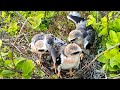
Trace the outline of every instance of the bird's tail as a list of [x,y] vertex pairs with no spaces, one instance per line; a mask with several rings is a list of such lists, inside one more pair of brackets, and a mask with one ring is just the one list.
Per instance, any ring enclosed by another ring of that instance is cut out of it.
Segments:
[[74,11],[71,11],[67,17],[68,19],[72,21],[76,24],[76,28],[81,28],[79,27],[84,28],[85,28],[86,24],[86,20],[83,18],[81,16],[78,12]]

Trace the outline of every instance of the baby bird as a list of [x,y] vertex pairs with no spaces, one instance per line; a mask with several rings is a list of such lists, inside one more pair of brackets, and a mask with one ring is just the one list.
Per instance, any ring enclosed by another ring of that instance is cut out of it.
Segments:
[[86,49],[91,49],[89,48],[93,45],[95,38],[95,30],[91,27],[93,26],[88,26],[86,27],[87,20],[86,20],[80,16],[81,15],[77,12],[73,11],[72,13],[71,11],[67,17],[68,19],[73,21],[75,23],[76,27],[76,29],[71,31],[69,34],[68,39],[69,42],[74,41],[74,43],[75,43],[79,45],[81,46],[79,47]]
[[49,52],[51,54],[53,61],[54,65],[53,63],[53,70],[54,68],[56,73],[56,64],[55,66],[56,62],[56,51],[54,47],[53,46],[54,42],[54,38],[51,34],[47,34],[41,33],[42,34],[37,34],[33,36],[31,44],[31,51],[37,53],[39,56],[39,62],[41,63],[42,60],[41,59],[42,55]]
[[76,72],[71,70],[73,69],[71,68],[76,68],[76,70],[79,66],[80,62],[80,55],[82,54],[82,50],[78,45],[74,43],[70,43],[70,44],[62,46],[60,50],[59,58],[58,56],[57,59],[56,63],[58,64],[58,69],[57,67],[58,72],[57,76],[61,78],[62,78],[61,73],[60,74],[61,69],[69,69],[69,72],[65,74],[70,74],[70,76],[75,75],[74,73]]
[[84,45],[84,38],[86,37],[87,33],[84,29],[79,29],[81,30],[72,30],[69,34],[68,39],[69,43],[72,42],[78,44],[82,49],[84,47],[83,43]]

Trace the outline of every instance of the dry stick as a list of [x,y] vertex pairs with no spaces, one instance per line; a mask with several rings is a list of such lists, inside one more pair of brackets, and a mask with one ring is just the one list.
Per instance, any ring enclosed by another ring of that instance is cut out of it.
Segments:
[[[120,46],[120,43],[119,43],[115,45],[102,52],[95,57],[85,68],[84,67],[82,71],[84,71],[86,69],[96,60],[102,55],[106,52],[118,46]],[[79,73],[82,74],[84,72]],[[80,69],[78,72],[81,71]]]
[[27,22],[28,21],[28,17],[23,24],[20,30],[19,34],[20,34],[23,28]]
[[13,46],[17,49],[18,53],[19,51],[21,55],[22,53],[23,57],[25,55],[21,52],[22,51],[18,49],[18,47],[13,44],[10,44]]
[[[25,18],[17,11],[14,12],[22,19],[26,20],[26,18]],[[32,25],[29,21],[28,22]]]
[[21,28],[18,36],[17,36],[15,41],[14,42],[14,46],[17,40],[20,36],[24,35],[24,33],[20,34],[22,30],[26,23],[27,23],[28,19],[26,19]]

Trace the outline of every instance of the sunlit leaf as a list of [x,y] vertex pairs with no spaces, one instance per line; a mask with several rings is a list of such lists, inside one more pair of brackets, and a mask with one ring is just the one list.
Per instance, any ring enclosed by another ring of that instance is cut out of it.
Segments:
[[114,59],[116,58],[111,58],[110,61],[110,65],[113,69],[114,66],[120,64]]
[[108,63],[108,60],[110,59],[107,58],[103,55],[99,57],[98,60],[99,62],[104,63]]
[[112,77],[116,76],[116,74],[109,74],[110,77]]
[[108,64],[107,63],[103,65],[102,70],[106,71],[108,68]]
[[5,23],[9,23],[10,21],[10,16],[9,14],[8,19],[7,17],[4,21]]
[[109,59],[113,57],[113,55],[108,51],[107,50],[104,54],[105,57]]
[[115,58],[116,61],[120,63],[120,53],[118,54],[117,54],[112,58]]
[[111,47],[112,45],[108,43],[106,43],[106,45],[107,49]]
[[91,15],[89,15],[88,18],[86,26],[92,25],[92,24],[96,23],[96,19]]
[[120,32],[117,32],[117,34],[119,42],[120,44]]
[[112,17],[113,13],[111,10],[108,14],[109,21]]
[[101,19],[102,25],[103,27],[107,27],[107,17],[105,16],[102,18]]
[[116,31],[110,30],[109,34],[110,32],[110,37],[113,42],[118,43],[119,41],[116,33],[114,32]]
[[2,45],[2,40],[0,40],[0,49]]
[[9,54],[7,53],[1,52],[1,56],[7,56]]
[[4,18],[6,16],[6,12],[4,11],[2,11],[2,17]]
[[108,35],[108,31],[106,26],[105,28],[103,28],[99,34],[99,36],[106,35]]
[[26,60],[15,60],[15,63],[16,69],[22,70],[23,65],[25,61]]
[[12,74],[12,76],[16,73],[10,70],[3,70],[1,73],[1,75],[6,76],[11,76]]
[[113,22],[114,31],[120,31],[120,22],[119,24],[120,20],[120,19],[116,18],[115,19]]
[[12,60],[5,60],[4,62],[4,66],[8,67],[8,66],[12,68],[13,68],[13,64]]
[[110,65],[108,68],[109,68],[109,71],[118,71],[119,69],[120,68],[116,65],[114,65],[113,69]]
[[22,74],[22,78],[25,79],[31,79],[32,72],[31,72],[27,74]]
[[10,50],[8,53],[8,56],[11,61],[13,58],[13,54]]
[[27,74],[31,72],[33,70],[34,66],[33,61],[31,60],[26,60],[26,62],[24,62],[22,68],[23,74]]

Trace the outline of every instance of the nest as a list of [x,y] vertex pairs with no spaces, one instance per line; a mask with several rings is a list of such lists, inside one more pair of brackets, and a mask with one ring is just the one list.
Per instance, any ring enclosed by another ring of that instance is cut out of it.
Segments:
[[[94,59],[97,54],[96,51],[97,53],[97,46],[96,48],[92,48],[90,52],[90,55],[85,54],[84,58],[81,62],[78,69],[75,71],[77,72],[75,76],[71,77],[67,75],[66,76],[66,72],[68,72],[68,70],[61,70],[61,74],[64,80],[65,79],[101,79],[105,78],[106,75],[104,71],[101,70],[102,66],[101,65],[97,60],[92,63],[88,68],[86,68],[89,63]],[[10,35],[3,31],[1,32],[0,33],[0,39],[4,40],[3,41],[3,47],[5,46],[9,46],[11,50],[12,48],[14,52],[18,52],[19,54],[19,56],[26,57],[24,58],[30,59],[34,61],[38,60],[38,58],[37,54],[31,52],[30,49],[29,45],[31,41],[32,36],[38,33],[41,33],[36,31],[33,33],[28,32],[24,33],[24,32],[19,34],[15,39],[15,37],[11,37]],[[48,32],[50,32],[54,34],[54,30],[55,32],[56,28],[59,29],[58,35],[65,40],[66,38],[65,36],[73,29],[76,27],[73,25],[67,25],[70,24],[70,21],[68,24],[68,20],[66,20],[66,18],[65,14],[63,19],[61,15],[60,17],[60,22],[61,21],[63,22],[67,22],[62,25],[61,24],[62,23],[56,23],[56,21],[59,21],[59,20],[56,20],[52,22],[54,22],[49,28]],[[51,78],[49,77],[56,74],[54,72],[51,68],[51,67],[53,63],[51,58],[49,54],[45,55],[44,54],[43,61],[44,61],[43,66],[40,66],[42,67],[36,65],[36,67],[42,70],[46,75],[43,77],[42,78],[46,79],[47,79]],[[41,78],[42,77],[33,75],[32,78],[37,79]],[[94,46],[95,45],[96,46],[98,42],[97,43],[97,39],[96,38]],[[62,26],[62,28],[57,28],[58,26]],[[59,19],[58,17],[59,15],[55,18]],[[56,24],[60,24],[60,25],[56,25]],[[85,68],[87,69],[83,69],[83,67]]]

